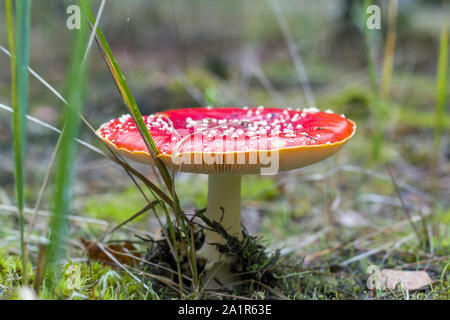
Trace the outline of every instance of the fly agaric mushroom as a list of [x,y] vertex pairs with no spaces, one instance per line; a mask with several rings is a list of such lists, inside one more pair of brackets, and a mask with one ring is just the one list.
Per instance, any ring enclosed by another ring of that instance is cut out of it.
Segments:
[[[241,203],[241,176],[248,174],[270,174],[302,167],[321,161],[337,152],[354,134],[356,127],[353,122],[330,111],[322,112],[315,108],[297,109],[287,109],[265,108],[261,106],[256,108],[243,107],[175,109],[143,117],[159,151],[158,156],[168,167],[187,172],[208,174],[208,188],[207,209],[205,215],[209,220],[219,222],[229,235],[242,239],[240,203]],[[97,130],[97,135],[119,153],[133,160],[151,164],[152,158],[131,116],[123,115],[104,124]],[[217,233],[211,230],[205,230],[205,243],[199,251],[198,256],[207,260],[206,269],[213,270],[216,278],[222,283],[230,282],[229,264],[233,261],[217,250],[216,244],[225,244],[225,240]]]

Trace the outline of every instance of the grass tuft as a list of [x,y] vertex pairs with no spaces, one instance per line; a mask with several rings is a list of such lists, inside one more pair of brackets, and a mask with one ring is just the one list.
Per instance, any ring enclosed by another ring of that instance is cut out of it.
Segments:
[[83,25],[79,30],[74,30],[74,40],[72,50],[72,56],[70,62],[67,78],[66,94],[68,103],[64,110],[63,116],[64,124],[59,151],[57,158],[53,191],[53,209],[50,222],[48,263],[47,263],[49,274],[48,278],[52,278],[51,286],[55,286],[61,277],[60,261],[64,258],[68,231],[68,223],[67,216],[69,212],[73,187],[74,186],[75,162],[78,146],[75,139],[78,137],[80,128],[80,119],[79,114],[83,113],[86,76],[86,65],[83,61],[83,55],[87,40],[88,30],[87,25]]

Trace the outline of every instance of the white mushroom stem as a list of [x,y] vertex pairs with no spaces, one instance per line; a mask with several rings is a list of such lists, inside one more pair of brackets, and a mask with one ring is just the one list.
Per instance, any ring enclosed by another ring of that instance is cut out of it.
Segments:
[[[233,236],[242,239],[241,216],[241,175],[214,174],[210,174],[208,180],[208,198],[207,209],[205,216],[212,221],[219,222],[228,233]],[[210,275],[216,277],[222,283],[230,282],[229,264],[233,262],[231,259],[217,250],[215,243],[225,244],[226,240],[215,231],[205,230],[205,243],[197,254],[207,261],[206,269],[211,270]]]

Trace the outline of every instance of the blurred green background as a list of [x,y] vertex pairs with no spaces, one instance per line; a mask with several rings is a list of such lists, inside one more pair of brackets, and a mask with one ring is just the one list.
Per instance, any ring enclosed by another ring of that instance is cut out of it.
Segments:
[[[448,255],[450,250],[449,229],[450,170],[449,127],[449,98],[444,106],[444,113],[437,114],[437,73],[442,27],[449,14],[442,1],[399,0],[394,22],[395,46],[391,51],[385,49],[389,28],[390,1],[374,1],[381,9],[381,29],[366,31],[363,1],[341,0],[226,1],[210,0],[143,0],[106,2],[100,23],[143,115],[167,109],[207,105],[230,106],[306,107],[313,101],[320,108],[344,114],[358,124],[357,134],[339,154],[317,165],[272,177],[245,177],[243,183],[243,221],[250,232],[272,239],[274,247],[289,247],[307,255],[373,230],[379,230],[405,220],[405,214],[384,163],[389,162],[408,208],[414,216],[426,216],[434,254]],[[121,168],[81,147],[77,170],[77,182],[73,199],[73,214],[98,219],[107,223],[119,222],[133,214],[145,204]],[[34,0],[32,10],[30,66],[59,91],[63,93],[72,34],[66,27],[66,8],[72,2]],[[120,116],[126,110],[95,43],[89,53],[88,87],[85,117],[97,127],[111,118]],[[0,210],[1,214],[0,235],[8,237],[16,222],[10,207],[14,202],[12,139],[9,113],[0,109]],[[26,162],[27,204],[32,207],[46,171],[57,136],[42,126],[30,123]],[[35,78],[30,79],[30,115],[61,128],[61,102]],[[189,212],[206,205],[206,175],[178,174],[177,189],[184,208]],[[0,53],[0,103],[10,106],[9,57]],[[387,92],[382,95],[378,92],[382,86],[387,54],[392,54],[393,66]],[[155,218],[143,216],[136,224],[136,228],[158,232]],[[97,230],[82,227],[70,229],[74,237],[98,234]],[[85,126],[80,138],[98,146],[102,146]],[[395,249],[421,255],[411,241]],[[385,243],[390,237],[382,236],[375,241],[362,244],[366,249]],[[381,134],[380,156],[374,153],[375,135]],[[0,45],[7,47],[6,29],[2,26],[0,30]],[[39,220],[35,235],[42,234],[47,220]],[[373,58],[375,73],[371,75],[368,51]],[[144,166],[136,165],[151,177],[154,171]],[[0,241],[1,248],[9,248],[11,242]],[[412,232],[408,229],[397,236],[401,239]],[[49,202],[44,201],[42,208],[47,211]],[[0,21],[4,21],[4,12],[0,9]],[[95,11],[101,1],[93,1]],[[339,254],[332,259],[345,261]],[[448,96],[449,80],[444,93]]]

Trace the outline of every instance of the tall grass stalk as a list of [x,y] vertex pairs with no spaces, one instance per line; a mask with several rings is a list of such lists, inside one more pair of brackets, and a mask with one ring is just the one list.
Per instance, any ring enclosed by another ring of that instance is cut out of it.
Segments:
[[68,216],[72,191],[74,183],[75,162],[77,151],[77,144],[75,139],[79,133],[80,124],[81,120],[79,116],[83,111],[85,87],[86,75],[86,64],[82,64],[84,51],[87,42],[88,26],[83,24],[81,29],[72,31],[75,36],[72,49],[72,55],[68,72],[66,88],[66,94],[68,105],[64,107],[63,119],[64,123],[58,156],[57,157],[53,193],[53,208],[50,222],[49,237],[48,267],[51,272],[50,277],[54,279],[51,283],[54,287],[56,281],[60,279],[58,264],[65,254],[65,245],[67,240],[68,230],[68,225],[67,214]]
[[11,0],[5,0],[5,8],[8,33],[8,40],[11,53],[11,101],[13,109],[13,119],[12,123],[13,133],[13,141],[15,172],[15,189],[16,199],[19,217],[20,239],[21,255],[23,274],[22,284],[27,285],[28,281],[27,255],[25,239],[25,225],[23,213],[25,200],[24,195],[24,162],[26,142],[26,117],[28,106],[28,78],[30,27],[30,11],[31,5],[30,0],[15,1],[16,17],[16,32],[14,32],[14,24],[12,2]]
[[[181,209],[178,197],[175,190],[174,174],[171,175],[165,165],[158,157],[158,150],[154,141],[143,119],[140,111],[131,92],[108,43],[102,32],[100,27],[96,27],[96,39],[104,59],[127,108],[128,109],[153,160],[164,183],[172,198],[173,204],[172,209],[175,215],[177,226],[185,237],[185,241],[180,241],[181,251],[189,253],[188,258],[193,273],[194,283],[194,287],[198,288],[198,278],[196,264],[195,248],[190,238],[192,232],[188,229],[192,227]],[[174,227],[170,219],[167,219],[174,249],[175,259],[177,262],[178,275],[180,291],[180,295],[183,295],[183,288],[181,267],[178,255],[178,245],[175,237]],[[92,28],[96,24],[96,20],[90,8],[88,0],[81,0],[80,2],[87,16]],[[166,210],[162,201],[160,204],[164,210]]]
[[304,64],[296,43],[294,40],[292,33],[288,25],[285,15],[284,15],[279,2],[273,0],[269,0],[269,4],[270,4],[279,24],[284,37],[286,42],[298,77],[308,106],[311,107],[316,107],[316,100],[312,89],[310,84],[308,75],[304,66]]
[[439,57],[437,66],[436,91],[435,125],[435,135],[434,140],[435,156],[438,157],[442,135],[443,129],[445,125],[445,106],[447,98],[447,86],[448,76],[447,72],[448,64],[448,26],[447,21],[444,14],[444,20],[442,26],[440,37]]
[[384,58],[383,64],[382,75],[380,87],[380,97],[382,100],[387,98],[389,94],[390,86],[391,79],[393,71],[395,50],[396,34],[397,17],[398,5],[398,0],[389,0],[388,17],[388,29],[385,41],[385,45]]
[[364,0],[364,18],[363,22],[364,38],[366,43],[368,74],[370,86],[372,94],[373,107],[374,127],[374,133],[372,138],[373,152],[372,157],[374,161],[378,161],[380,158],[382,150],[383,138],[383,130],[382,115],[381,104],[377,82],[377,74],[376,69],[375,60],[373,56],[373,41],[374,41],[372,31],[367,28],[366,24],[367,12],[367,8],[372,4],[372,0]]
[[436,170],[439,161],[440,147],[442,136],[445,126],[445,109],[447,97],[447,86],[448,76],[447,72],[449,55],[448,54],[448,27],[447,16],[448,8],[447,3],[444,2],[444,10],[442,27],[440,37],[439,57],[437,67],[436,90],[435,126],[434,143],[434,160],[435,164],[433,167],[434,172],[433,177],[433,192],[436,197],[437,189],[437,170]]

